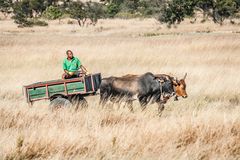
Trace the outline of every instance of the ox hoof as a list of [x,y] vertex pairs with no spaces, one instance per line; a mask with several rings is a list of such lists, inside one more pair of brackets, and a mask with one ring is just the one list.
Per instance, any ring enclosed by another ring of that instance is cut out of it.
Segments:
[[178,101],[178,98],[177,95],[174,99],[174,101]]

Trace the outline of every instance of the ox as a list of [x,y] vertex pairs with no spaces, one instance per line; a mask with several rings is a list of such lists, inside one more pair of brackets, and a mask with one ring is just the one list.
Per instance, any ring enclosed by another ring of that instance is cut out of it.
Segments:
[[166,76],[157,75],[157,76],[149,72],[142,75],[128,75],[121,77],[111,77],[102,79],[102,81],[100,87],[100,103],[103,107],[104,106],[108,100],[109,100],[115,103],[120,103],[118,102],[122,101],[126,102],[130,110],[133,111],[132,104],[134,99],[135,101],[137,98],[141,105],[143,110],[145,109],[147,104],[152,103],[157,103],[159,106],[158,111],[159,109],[159,114],[164,109],[164,105],[171,96],[175,93],[174,90],[174,85],[170,78]]

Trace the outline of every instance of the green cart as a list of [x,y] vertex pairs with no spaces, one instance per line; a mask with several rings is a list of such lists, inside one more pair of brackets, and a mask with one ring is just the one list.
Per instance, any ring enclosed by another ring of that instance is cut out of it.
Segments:
[[101,75],[102,74],[98,73],[97,74],[93,74],[82,77],[64,80],[62,79],[50,81],[40,82],[24,86],[23,88],[23,92],[25,96],[28,103],[32,105],[33,102],[45,99],[46,100],[50,100],[50,105],[53,106],[58,106],[62,105],[75,104],[85,106],[83,107],[87,106],[87,102],[85,98],[84,97],[91,95],[95,95],[97,92],[100,86],[101,82]]

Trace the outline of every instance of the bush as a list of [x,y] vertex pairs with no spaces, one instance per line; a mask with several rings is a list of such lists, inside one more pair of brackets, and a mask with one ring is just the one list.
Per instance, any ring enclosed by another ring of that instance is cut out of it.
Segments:
[[107,10],[106,11],[107,17],[111,18],[115,17],[115,16],[120,10],[120,6],[116,4],[112,3],[111,2],[108,6],[107,4]]
[[48,26],[48,23],[44,21],[36,19],[33,19],[29,21],[33,24],[31,25],[38,26]]
[[44,17],[50,20],[53,20],[61,18],[63,15],[63,13],[60,8],[54,6],[50,6],[44,11],[43,15]]

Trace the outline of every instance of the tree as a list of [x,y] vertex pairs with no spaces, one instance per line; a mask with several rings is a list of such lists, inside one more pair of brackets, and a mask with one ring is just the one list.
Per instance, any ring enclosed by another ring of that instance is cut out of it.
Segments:
[[32,11],[35,15],[33,16],[36,17],[41,16],[43,12],[46,8],[46,6],[44,4],[45,0],[29,0],[29,6]]
[[83,2],[78,1],[76,2],[72,2],[69,6],[69,11],[68,11],[70,15],[70,17],[77,20],[79,25],[80,26],[84,26],[87,19],[87,14],[85,8],[85,6]]
[[32,8],[33,6],[37,7],[32,3],[30,3],[34,1],[30,0],[24,0],[20,1],[16,1],[13,6],[13,14],[15,14],[11,17],[13,18],[15,23],[19,24],[20,27],[27,27],[35,25],[42,26],[47,26],[48,24],[46,22],[38,20],[38,16],[34,14],[36,13],[38,9],[36,8]]
[[97,22],[99,18],[103,17],[104,14],[103,7],[102,5],[96,2],[86,2],[85,7],[86,5],[85,9],[86,7],[85,11],[87,12],[86,14],[87,18],[89,18],[92,24],[95,25],[96,25]]
[[237,9],[240,9],[240,0],[235,0],[237,7]]
[[222,24],[224,20],[230,18],[234,17],[237,12],[239,11],[238,8],[238,3],[236,3],[240,0],[169,0],[171,1],[167,1],[161,11],[161,13],[158,19],[161,22],[166,23],[169,25],[180,23],[187,17],[194,17],[196,11],[201,11],[203,14],[204,19],[211,17],[214,22],[217,23]]
[[217,0],[213,2],[213,10],[212,17],[214,22],[217,23],[222,24],[224,20],[230,17],[234,16],[235,12],[236,14],[237,9],[237,5],[235,1],[233,0]]
[[194,9],[196,4],[195,3],[197,2],[190,0],[173,0],[168,2],[162,7],[161,13],[158,19],[161,22],[166,23],[170,26],[177,23],[177,24],[181,23],[184,19],[186,16],[190,17],[194,16]]
[[69,6],[68,12],[69,12],[71,18],[76,19],[78,22],[79,26],[85,26],[85,24],[88,18],[90,20],[92,25],[95,25],[97,22],[99,18],[103,17],[104,12],[103,10],[103,6],[100,4],[96,2],[88,2],[84,3],[79,1],[75,2],[72,2]]
[[100,2],[103,2],[105,4],[114,4],[118,5],[122,4],[125,0],[100,0]]
[[[57,5],[57,3],[59,0],[46,0],[44,1],[44,4],[46,7],[49,7],[49,6],[56,6]],[[66,0],[66,1],[69,1],[69,0]],[[64,0],[65,1],[65,0]]]
[[155,16],[156,13],[157,15],[160,11],[161,6],[164,4],[163,0],[139,0],[138,6],[138,10],[142,15],[147,16]]
[[109,3],[108,5],[107,3],[107,10],[106,11],[107,17],[113,18],[120,10],[120,6],[117,4],[113,3]]
[[1,11],[4,15],[6,19],[7,17],[7,15],[11,13],[12,9],[11,11],[13,3],[12,0],[0,0],[0,13]]
[[15,23],[19,24],[19,25],[24,27],[27,26],[31,26],[32,24],[29,20],[28,22],[28,17],[31,17],[32,14],[29,6],[29,1],[25,0],[24,0],[20,2],[15,2],[13,6],[13,10],[14,16],[11,18],[13,18]]
[[210,15],[211,17],[211,13],[213,6],[213,1],[211,0],[198,0],[196,4],[196,10],[202,12],[203,16],[203,21],[205,21]]
[[138,7],[139,0],[126,0],[121,4],[121,8],[124,12],[128,12],[132,14],[137,11]]

